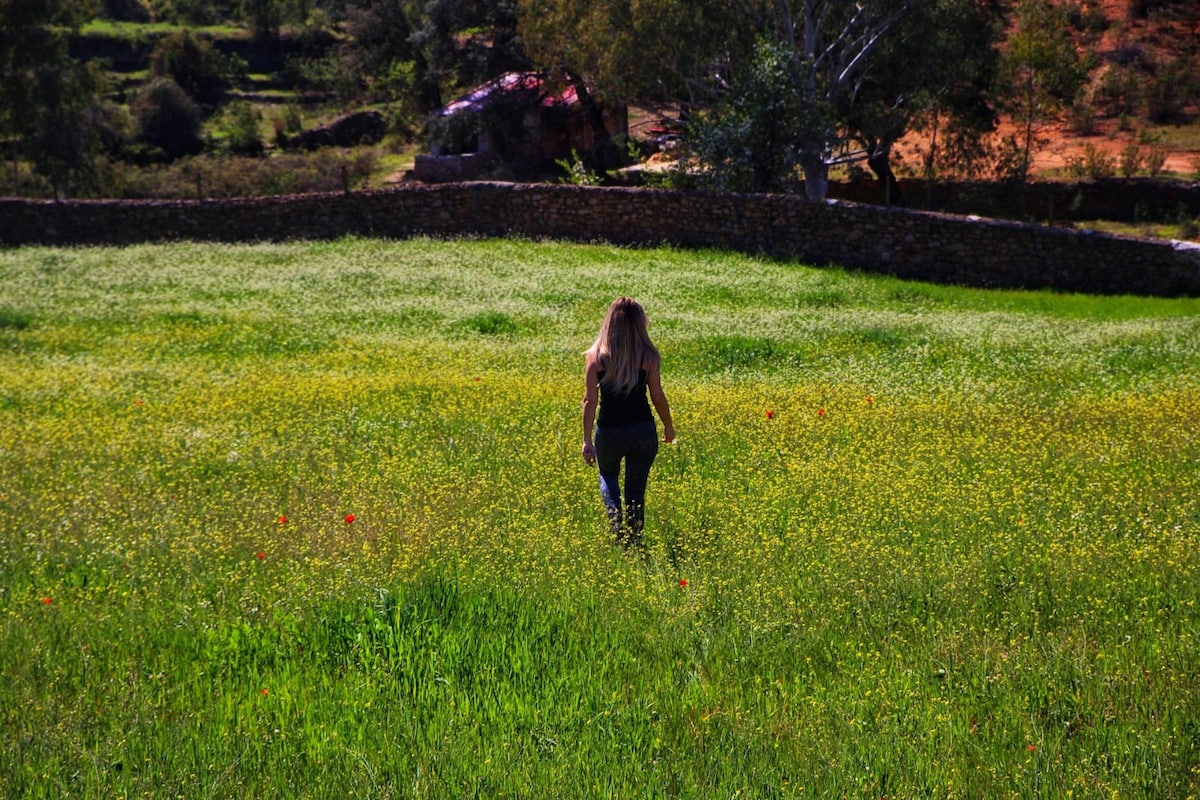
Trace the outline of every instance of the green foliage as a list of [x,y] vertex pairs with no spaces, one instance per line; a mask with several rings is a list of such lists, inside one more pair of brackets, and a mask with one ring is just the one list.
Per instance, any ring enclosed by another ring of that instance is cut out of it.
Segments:
[[153,150],[161,152],[166,158],[171,159],[199,152],[203,146],[200,132],[203,121],[202,111],[183,89],[169,78],[157,78],[140,89],[132,105],[132,113],[139,132],[139,140]]
[[[1085,147],[1082,156],[1070,158],[1067,163],[1067,175],[1078,178],[1101,179],[1114,177],[1118,170],[1118,158],[1089,142]],[[1128,153],[1122,153],[1120,157],[1122,170],[1127,169],[1131,166],[1127,161],[1130,157]]]
[[1145,159],[1140,146],[1137,142],[1131,142],[1121,149],[1119,156],[1119,172],[1124,177],[1133,177],[1140,171],[1144,164]]
[[156,76],[170,78],[195,101],[206,106],[212,106],[219,100],[223,92],[243,77],[246,66],[235,57],[226,57],[205,40],[187,30],[162,37],[151,56],[151,66]]
[[1150,120],[1159,123],[1173,122],[1178,120],[1187,105],[1200,95],[1200,75],[1197,70],[1200,65],[1200,56],[1182,56],[1171,60],[1155,70],[1153,78],[1145,89],[1146,113]]
[[790,48],[762,40],[756,48],[754,57],[739,74],[733,87],[716,113],[698,120],[689,137],[696,157],[704,168],[703,185],[721,191],[790,192],[799,188],[802,150],[813,146],[814,138],[819,142],[823,132],[834,125],[826,107],[805,105],[805,68]]
[[440,107],[451,93],[487,81],[504,72],[529,67],[516,36],[516,3],[512,0],[489,3],[465,3],[449,0],[416,3],[405,0],[367,0],[350,8],[348,27],[356,46],[346,51],[348,70],[362,77],[369,95],[380,100],[404,103],[417,113],[426,114]]
[[38,70],[35,77],[36,104],[25,111],[34,127],[25,141],[36,169],[48,178],[56,197],[63,193],[88,196],[99,187],[96,162],[102,151],[115,152],[122,146],[121,118],[114,107],[99,100],[105,78],[95,65],[81,65],[65,62],[55,67]]
[[84,0],[45,0],[41,2],[26,0],[7,0],[0,4],[0,128],[0,136],[19,137],[34,133],[46,113],[57,113],[54,97],[47,97],[47,92],[77,104],[79,99],[73,91],[59,92],[67,85],[85,79],[87,75],[68,63],[66,33],[81,24],[86,18],[89,8]]
[[247,102],[234,102],[227,107],[224,114],[223,125],[226,145],[231,152],[242,155],[254,155],[261,154],[264,148],[259,127],[260,116]]
[[486,336],[493,336],[516,333],[518,329],[517,324],[508,314],[498,311],[487,311],[470,317],[462,322],[464,327],[476,333]]
[[101,16],[108,19],[140,23],[147,23],[151,21],[151,11],[142,0],[102,0],[100,7]]
[[1143,90],[1142,81],[1136,70],[1120,65],[1112,65],[1101,77],[1094,93],[1094,98],[1099,108],[1110,116],[1131,115],[1139,111],[1143,103]]
[[1071,106],[1079,95],[1086,77],[1086,68],[1079,58],[1073,41],[1063,33],[1069,26],[1063,9],[1048,0],[1017,0],[1014,11],[1016,29],[1008,38],[1008,46],[1001,63],[1002,100],[1021,130],[1020,139],[1021,157],[1015,173],[1021,180],[1028,176],[1037,142],[1037,127],[1052,117],[1059,109]]
[[278,37],[281,26],[288,16],[288,7],[291,3],[290,0],[241,0],[239,10],[243,18],[247,20],[255,37],[261,40],[272,40]]
[[558,159],[555,163],[565,174],[560,179],[561,183],[579,186],[595,186],[603,184],[604,176],[588,168],[580,157],[577,151],[573,149],[569,158]]

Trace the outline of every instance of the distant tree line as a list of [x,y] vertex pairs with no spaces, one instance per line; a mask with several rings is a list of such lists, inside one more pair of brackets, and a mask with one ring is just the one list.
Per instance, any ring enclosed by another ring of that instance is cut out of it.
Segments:
[[[212,148],[201,133],[205,121],[221,115],[226,150],[252,155],[264,151],[253,112],[246,104],[227,104],[228,91],[246,81],[247,63],[195,29],[226,24],[249,30],[260,46],[271,47],[286,33],[293,43],[276,79],[299,91],[318,92],[340,105],[380,104],[390,108],[398,125],[416,131],[428,114],[464,90],[511,70],[541,70],[551,81],[574,87],[595,130],[595,149],[584,155],[588,168],[604,171],[621,147],[610,141],[598,111],[602,103],[659,101],[680,107],[689,179],[711,190],[801,192],[813,199],[824,197],[831,169],[870,170],[893,199],[898,195],[893,148],[907,134],[920,130],[926,143],[917,169],[926,177],[987,175],[1026,180],[1044,123],[1062,114],[1082,127],[1099,114],[1178,119],[1195,101],[1200,82],[1200,46],[1193,42],[1166,58],[1134,45],[1101,65],[1088,50],[1109,22],[1093,2],[1042,0],[378,0],[0,0],[0,137],[13,168],[30,163],[58,194],[95,194],[109,165],[165,163]],[[95,18],[134,23],[166,23],[180,28],[154,43],[148,78],[133,91],[116,92],[100,63],[72,60],[66,47],[71,33]],[[1129,0],[1129,20],[1172,20],[1194,25],[1200,10],[1192,0]],[[999,141],[992,135],[1002,114],[1014,123],[1014,134]]]

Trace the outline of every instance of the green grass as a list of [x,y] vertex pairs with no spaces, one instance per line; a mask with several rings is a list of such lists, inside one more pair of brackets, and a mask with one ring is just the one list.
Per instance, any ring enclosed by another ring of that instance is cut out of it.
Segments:
[[[343,241],[327,243],[0,250],[0,795],[7,797],[678,797],[1189,798],[1200,792],[1200,469],[1200,301],[982,291],[920,284],[717,252],[507,241]],[[579,458],[582,357],[611,298],[628,292],[647,307],[681,439],[662,449],[651,478],[646,553],[626,553],[609,544],[594,475]]]
[[1107,233],[1152,238],[1200,241],[1200,235],[1196,235],[1196,227],[1199,223],[1184,224],[1167,222],[1153,223],[1126,223],[1097,220],[1076,223],[1076,227],[1093,229]]

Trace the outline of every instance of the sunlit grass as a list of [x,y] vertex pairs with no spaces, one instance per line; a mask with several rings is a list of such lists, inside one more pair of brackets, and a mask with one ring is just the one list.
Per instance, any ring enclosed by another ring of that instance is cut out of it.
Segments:
[[[344,241],[321,244],[0,251],[0,724],[0,794],[7,796],[616,797],[1192,797],[1200,785],[1198,596],[1200,525],[1200,301],[976,291],[911,283],[729,254],[509,241]],[[644,557],[609,544],[594,477],[578,456],[582,358],[612,297],[634,294],[649,312],[681,440],[663,449],[652,476]]]

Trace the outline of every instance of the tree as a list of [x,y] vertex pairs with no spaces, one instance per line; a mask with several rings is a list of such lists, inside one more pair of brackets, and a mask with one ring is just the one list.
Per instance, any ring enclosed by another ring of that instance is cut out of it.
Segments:
[[151,67],[156,77],[169,77],[194,100],[204,106],[215,106],[224,92],[238,80],[244,71],[244,66],[225,56],[208,42],[186,30],[163,37],[151,55]]
[[[600,103],[620,103],[635,98],[680,98],[691,102],[711,91],[713,82],[726,84],[732,71],[721,67],[744,60],[752,53],[755,34],[737,7],[717,0],[520,0],[519,33],[532,62],[552,78],[573,86],[593,131],[594,148],[590,158],[595,168],[602,168],[609,138],[600,110]],[[761,0],[747,0],[746,7]]]
[[97,66],[66,63],[47,66],[37,71],[34,76],[37,101],[28,111],[34,127],[27,140],[29,153],[38,171],[49,179],[56,198],[64,194],[89,194],[97,188],[96,160],[103,146],[115,149],[119,136],[112,123],[108,109],[100,100],[103,77]]
[[823,130],[833,123],[828,109],[796,102],[803,92],[804,75],[789,47],[778,42],[764,40],[759,43],[749,63],[738,70],[718,112],[705,118],[691,129],[693,154],[705,168],[700,184],[719,191],[791,192],[799,187],[802,144],[815,130]]
[[[725,153],[725,166],[740,158],[759,167],[770,162],[786,170],[799,166],[807,198],[818,201],[826,195],[830,167],[865,160],[881,179],[887,193],[895,198],[897,186],[890,164],[894,143],[915,126],[947,114],[957,119],[961,130],[989,130],[995,119],[986,100],[996,65],[990,51],[1000,34],[999,9],[989,0],[780,0],[770,10],[742,3],[746,21],[765,30],[766,39],[757,46],[755,59],[761,60],[765,51],[790,62],[775,83],[775,92],[754,91],[750,95],[770,104],[768,116],[786,111],[786,118],[801,126],[787,144],[770,144],[779,139],[746,140],[747,145],[789,147],[793,154],[781,159],[748,151]],[[701,137],[708,136],[707,125],[725,126],[730,120],[745,116],[747,98],[734,97],[746,87],[740,84],[734,92],[726,88],[723,103],[697,129]],[[755,186],[790,186],[796,176],[789,174],[755,181]],[[710,170],[724,168],[705,158]]]
[[[897,28],[919,0],[892,2],[885,0],[798,0],[795,10],[787,0],[779,2],[779,25],[782,37],[794,54],[803,75],[798,105],[811,109],[823,105],[836,108],[843,107],[852,98],[871,60],[884,43],[887,35]],[[804,137],[799,158],[804,175],[806,196],[811,200],[823,200],[827,191],[829,167],[855,158],[844,153],[845,129],[827,123],[822,114],[812,116],[821,123]]]
[[159,150],[168,158],[172,159],[200,152],[203,146],[200,132],[203,116],[201,109],[172,79],[163,77],[155,79],[141,89],[133,104],[132,110],[139,129],[139,137],[146,145]]
[[359,0],[349,11],[349,29],[352,44],[346,48],[345,60],[350,71],[362,76],[375,95],[408,103],[417,111],[424,114],[441,107],[446,96],[498,76],[504,71],[528,68],[516,36],[516,0],[424,0]]
[[842,96],[839,114],[847,129],[847,135],[883,186],[885,201],[898,202],[901,194],[891,166],[891,153],[896,142],[913,129],[925,129],[930,135],[926,175],[932,178],[932,165],[936,161],[939,129],[946,126],[961,146],[981,149],[980,138],[995,129],[996,115],[990,103],[990,91],[995,83],[998,61],[997,45],[1005,32],[999,6],[978,0],[936,0],[910,3],[908,12],[883,40],[851,92]]
[[[66,33],[87,19],[93,9],[87,0],[0,0],[0,136],[11,141],[13,164],[20,160],[19,147],[22,142],[29,144],[39,169],[56,180],[65,176],[61,168],[68,131],[57,129],[69,116],[73,137],[88,131],[74,126],[75,116],[88,113],[84,110],[97,104],[93,73],[84,70],[67,55]],[[66,171],[73,172],[81,164],[75,164]]]
[[1007,110],[1020,127],[1020,136],[1015,142],[1017,154],[1015,177],[1024,182],[1028,175],[1037,141],[1038,126],[1076,99],[1086,77],[1086,70],[1079,58],[1074,43],[1063,33],[1069,29],[1065,11],[1048,0],[1018,0],[1014,10],[1015,30],[1008,40],[1008,48],[1001,62],[1001,97]]
[[262,41],[272,41],[278,38],[280,28],[288,14],[288,0],[242,0],[240,9],[242,15],[250,24],[255,37]]

